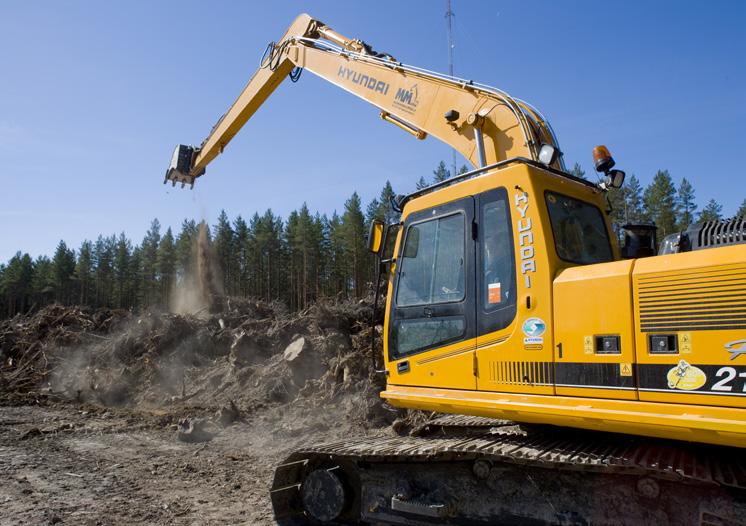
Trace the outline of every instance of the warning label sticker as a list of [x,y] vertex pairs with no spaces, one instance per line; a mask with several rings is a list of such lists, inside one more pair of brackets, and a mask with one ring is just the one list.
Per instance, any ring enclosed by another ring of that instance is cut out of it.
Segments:
[[584,354],[594,354],[593,340],[592,336],[584,336]]
[[497,304],[501,302],[501,284],[502,283],[498,282],[488,284],[488,304]]
[[683,332],[679,334],[679,342],[680,352],[683,354],[690,354],[692,351],[691,334],[688,332]]

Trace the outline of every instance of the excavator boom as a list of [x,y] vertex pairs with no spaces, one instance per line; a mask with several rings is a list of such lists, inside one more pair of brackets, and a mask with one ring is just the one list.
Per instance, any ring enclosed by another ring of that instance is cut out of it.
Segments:
[[559,147],[549,124],[537,110],[497,89],[402,64],[388,54],[375,52],[366,42],[345,37],[304,13],[298,17],[278,42],[269,44],[259,67],[236,100],[216,124],[199,147],[177,146],[164,182],[193,184],[195,179],[204,174],[208,164],[218,155],[285,78],[296,79],[300,68],[308,70],[325,80],[369,102],[380,110],[380,117],[421,139],[430,134],[451,146],[477,167],[516,157],[538,160],[541,147],[547,145],[551,154],[541,161],[554,168],[563,169]]

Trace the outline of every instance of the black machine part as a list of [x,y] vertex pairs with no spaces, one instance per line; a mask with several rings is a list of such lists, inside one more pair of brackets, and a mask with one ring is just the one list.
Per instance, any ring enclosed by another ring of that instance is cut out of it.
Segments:
[[624,233],[624,243],[622,249],[622,257],[628,259],[655,256],[657,251],[656,235],[657,227],[653,224],[644,223],[638,224],[631,224],[629,223],[622,226]]
[[528,525],[627,525],[746,526],[746,460],[742,449],[706,446],[639,437],[538,426],[522,426],[512,422],[449,414],[432,419],[408,436],[377,436],[351,437],[330,443],[307,446],[295,452],[276,468],[271,493],[275,519],[280,526],[386,524],[406,526],[519,524]]
[[709,221],[692,225],[684,231],[666,236],[661,246],[660,254],[670,254],[738,244],[746,243],[746,217],[735,217],[730,219]]

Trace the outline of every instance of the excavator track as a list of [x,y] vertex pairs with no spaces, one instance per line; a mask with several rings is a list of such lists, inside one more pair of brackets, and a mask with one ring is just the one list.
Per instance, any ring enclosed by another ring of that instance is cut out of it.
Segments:
[[283,525],[320,524],[629,524],[729,526],[746,525],[746,452],[741,449],[699,445],[621,435],[552,428],[525,428],[512,422],[473,417],[439,417],[416,429],[411,436],[386,436],[355,438],[311,446],[294,453],[276,469],[271,494],[276,520]]

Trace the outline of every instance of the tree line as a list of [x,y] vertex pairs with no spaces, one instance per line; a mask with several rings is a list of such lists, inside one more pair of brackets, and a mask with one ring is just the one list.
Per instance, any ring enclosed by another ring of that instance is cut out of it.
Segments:
[[[387,181],[379,195],[365,207],[356,192],[345,202],[341,214],[312,213],[305,204],[284,219],[269,210],[260,215],[256,213],[247,220],[240,215],[232,219],[222,210],[216,224],[207,228],[224,291],[228,295],[283,301],[292,309],[302,309],[319,298],[330,297],[358,298],[365,294],[374,278],[374,262],[365,245],[369,223],[375,218],[391,224],[399,219],[391,205],[394,189]],[[54,302],[102,307],[138,310],[149,307],[168,308],[173,289],[184,284],[185,278],[195,271],[195,243],[200,225],[193,219],[184,220],[177,234],[170,227],[163,230],[158,220],[154,219],[141,242],[137,244],[122,234],[84,241],[76,250],[60,240],[52,257],[43,256],[33,259],[28,253],[18,252],[5,264],[0,264],[0,317],[6,317]],[[665,169],[656,173],[645,189],[634,175],[630,176],[622,188],[609,194],[612,219],[617,229],[626,223],[653,222],[659,227],[659,239],[670,233],[682,230],[694,222],[722,218],[722,206],[711,199],[699,210],[693,185],[685,177],[677,185]],[[439,162],[430,181],[422,178],[415,184],[418,189],[451,177],[444,162]],[[570,172],[579,177],[586,178],[582,168],[577,162]],[[745,198],[736,215],[746,216]]]
[[[292,309],[301,309],[321,297],[360,297],[367,291],[373,278],[374,262],[366,247],[367,227],[374,218],[393,223],[398,219],[391,206],[394,190],[388,181],[379,195],[364,208],[356,192],[345,203],[341,213],[334,212],[331,216],[311,212],[305,204],[284,219],[269,210],[262,214],[256,213],[247,220],[240,215],[232,219],[222,210],[215,224],[206,228],[217,273],[224,292],[229,295],[283,301]],[[63,241],[59,242],[52,257],[42,256],[34,259],[27,253],[18,252],[5,264],[0,264],[0,317],[6,317],[54,302],[68,305],[72,304],[138,310],[149,307],[168,308],[174,287],[189,286],[187,277],[196,273],[196,241],[201,224],[192,219],[185,219],[176,234],[170,227],[163,230],[158,219],[154,219],[141,242],[137,244],[122,234],[83,241],[76,250]]]
[[[686,230],[690,225],[702,222],[724,219],[722,205],[712,198],[700,209],[698,205],[694,187],[686,178],[682,178],[677,185],[667,170],[659,170],[654,175],[649,185],[643,189],[639,180],[634,174],[628,177],[621,189],[609,192],[610,215],[617,231],[626,223],[651,223],[657,225],[657,233],[659,242],[669,234]],[[570,173],[586,180],[585,170],[576,162]],[[746,216],[746,199],[744,199],[733,216],[740,217]]]

